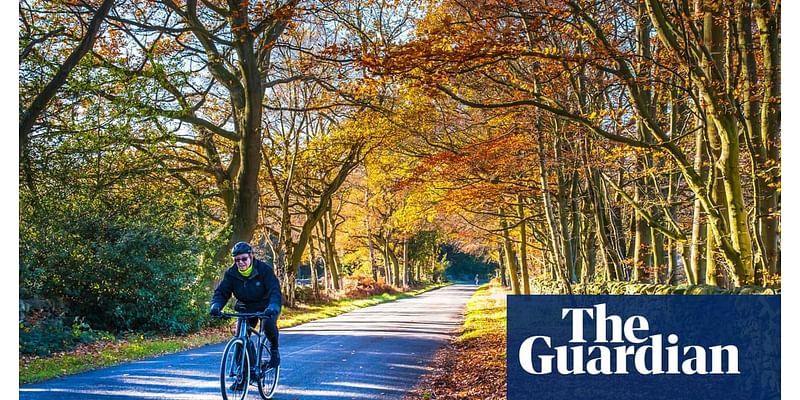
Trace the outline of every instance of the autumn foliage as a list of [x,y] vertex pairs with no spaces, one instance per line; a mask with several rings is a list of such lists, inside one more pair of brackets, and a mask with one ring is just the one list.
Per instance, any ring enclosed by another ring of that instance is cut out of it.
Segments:
[[[781,281],[781,9],[779,1],[576,1],[572,0],[410,1],[170,1],[166,0],[64,1],[21,1],[19,11],[21,297],[68,305],[61,326],[65,332],[74,319],[89,318],[79,298],[126,299],[143,297],[135,283],[166,259],[194,278],[170,328],[181,332],[206,322],[193,311],[226,266],[231,243],[247,239],[276,266],[288,303],[314,298],[369,295],[444,279],[449,263],[441,249],[446,243],[493,263],[497,277],[515,293],[529,294],[534,280],[555,281],[568,292],[579,283],[616,281],[658,285],[689,284],[733,288]],[[118,329],[149,326],[136,311],[115,302],[106,312],[126,316]],[[120,256],[115,277],[93,273],[122,247],[138,269]],[[106,235],[101,228],[77,232],[84,221],[119,221],[119,235]],[[164,252],[134,235],[160,231],[164,243],[185,243]],[[75,270],[97,279],[96,284],[72,285]],[[148,293],[148,309],[157,309],[162,296]],[[296,288],[296,278],[310,279],[311,288]],[[119,320],[102,318],[97,326]]]
[[394,287],[385,283],[382,279],[377,281],[368,276],[358,275],[348,279],[345,285],[345,296],[349,298],[365,298],[386,293],[389,294],[393,294],[397,293],[397,289]]

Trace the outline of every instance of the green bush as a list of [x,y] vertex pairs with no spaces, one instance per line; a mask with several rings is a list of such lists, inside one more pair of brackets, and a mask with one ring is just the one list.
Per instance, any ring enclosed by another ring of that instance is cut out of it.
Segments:
[[313,288],[310,286],[303,286],[297,285],[294,290],[295,296],[295,301],[306,304],[310,304],[315,302],[313,292]]
[[93,342],[99,340],[111,340],[115,339],[109,332],[93,330],[88,324],[78,318],[74,318],[70,324],[66,324],[64,319],[56,317],[41,320],[31,324],[23,322],[20,326],[19,349],[21,353],[46,356],[55,352],[70,349],[81,343]]
[[20,299],[44,299],[55,308],[47,311],[52,315],[64,316],[29,326],[23,320],[20,332],[20,351],[34,353],[69,347],[77,340],[68,321],[77,318],[88,326],[105,331],[150,331],[174,334],[186,333],[201,327],[207,320],[205,302],[209,294],[200,272],[198,256],[202,251],[203,241],[182,222],[181,208],[171,204],[138,199],[109,206],[88,200],[71,199],[63,203],[38,204],[38,209],[21,210],[20,239]]

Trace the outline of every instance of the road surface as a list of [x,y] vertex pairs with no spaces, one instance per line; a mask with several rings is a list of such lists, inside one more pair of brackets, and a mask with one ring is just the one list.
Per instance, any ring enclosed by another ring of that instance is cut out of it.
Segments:
[[[274,399],[282,400],[295,399],[328,400],[359,399],[401,399],[426,371],[434,353],[450,339],[455,330],[461,326],[466,302],[476,287],[471,285],[453,285],[417,296],[358,310],[335,317],[281,330],[281,372],[280,383]],[[221,399],[217,370],[225,343],[221,343],[39,383],[19,386],[19,399],[95,400],[125,400],[148,399],[192,400]],[[252,386],[247,399],[260,399],[256,386]]]

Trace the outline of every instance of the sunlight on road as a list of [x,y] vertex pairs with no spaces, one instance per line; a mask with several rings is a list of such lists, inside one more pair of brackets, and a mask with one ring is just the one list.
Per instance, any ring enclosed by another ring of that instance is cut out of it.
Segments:
[[[281,331],[282,368],[276,400],[310,399],[315,400],[338,400],[357,399],[400,400],[430,368],[428,364],[436,351],[461,327],[466,303],[475,288],[462,285],[454,285],[410,299],[388,303],[309,323]],[[192,400],[221,399],[218,375],[219,362],[224,344],[217,344],[202,348],[125,364],[54,380],[20,387],[20,400],[133,400],[137,399]],[[248,399],[259,399],[256,387],[251,385]]]

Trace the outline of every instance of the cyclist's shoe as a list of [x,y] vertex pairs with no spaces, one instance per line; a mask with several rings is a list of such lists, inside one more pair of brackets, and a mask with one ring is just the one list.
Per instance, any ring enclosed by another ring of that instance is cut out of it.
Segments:
[[258,381],[258,371],[257,373],[256,369],[251,369],[250,378],[250,385],[256,385]]
[[232,391],[238,392],[243,391],[244,387],[244,386],[243,382],[234,382],[234,383],[230,385],[229,389]]
[[280,365],[280,356],[279,351],[277,347],[273,347],[270,351],[271,353],[271,357],[269,361],[268,367],[270,368],[274,368]]

